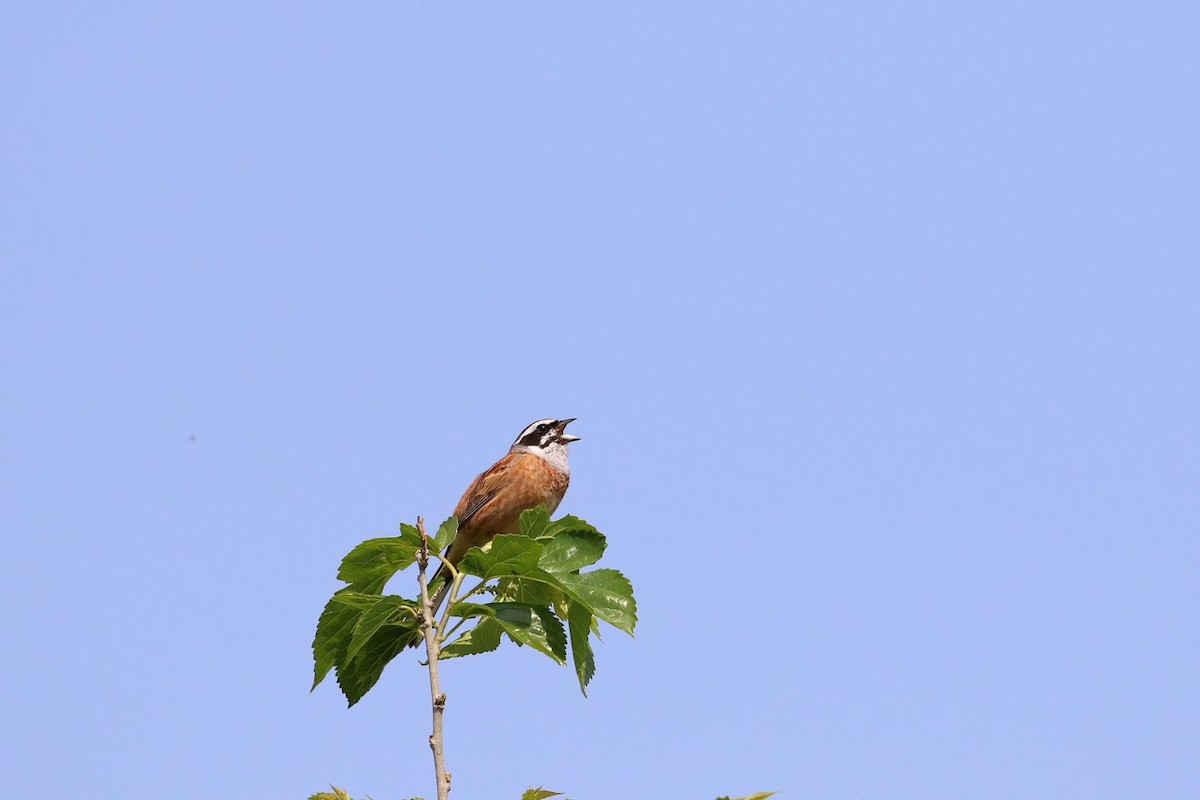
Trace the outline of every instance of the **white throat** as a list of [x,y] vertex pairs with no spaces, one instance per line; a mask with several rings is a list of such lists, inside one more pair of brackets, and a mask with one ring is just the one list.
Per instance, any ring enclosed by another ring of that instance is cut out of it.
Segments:
[[559,472],[565,476],[569,476],[568,453],[566,445],[560,442],[555,442],[539,447],[519,447],[515,449],[535,455],[545,460]]

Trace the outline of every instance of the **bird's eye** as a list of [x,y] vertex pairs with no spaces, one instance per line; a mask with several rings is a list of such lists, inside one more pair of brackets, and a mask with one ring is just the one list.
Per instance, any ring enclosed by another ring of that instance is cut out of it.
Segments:
[[536,430],[540,433],[545,433],[550,429],[550,425],[546,423],[541,423],[543,424],[538,425]]

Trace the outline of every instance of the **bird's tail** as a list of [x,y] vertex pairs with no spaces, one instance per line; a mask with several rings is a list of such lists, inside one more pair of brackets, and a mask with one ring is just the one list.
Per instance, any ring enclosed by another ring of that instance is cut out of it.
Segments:
[[447,572],[445,565],[441,564],[438,569],[434,574],[428,585],[431,589],[441,580],[441,584],[431,598],[433,614],[436,616],[442,604],[448,595],[452,584],[452,577]]

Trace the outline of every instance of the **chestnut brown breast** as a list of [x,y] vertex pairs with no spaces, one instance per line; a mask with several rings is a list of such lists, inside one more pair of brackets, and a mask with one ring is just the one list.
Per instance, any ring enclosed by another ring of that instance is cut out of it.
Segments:
[[456,565],[470,547],[483,545],[500,533],[519,533],[519,518],[523,511],[544,503],[552,513],[561,501],[569,484],[569,476],[556,469],[544,459],[529,453],[518,452],[509,454],[476,478],[457,504],[453,514],[460,520],[459,533],[446,558]]

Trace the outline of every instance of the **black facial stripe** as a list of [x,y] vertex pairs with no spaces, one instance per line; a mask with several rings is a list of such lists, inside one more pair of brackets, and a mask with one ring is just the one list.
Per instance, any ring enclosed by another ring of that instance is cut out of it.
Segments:
[[[554,428],[559,422],[552,419],[543,419],[530,424],[522,433],[514,443],[514,446],[536,447],[544,444],[543,439],[552,439]],[[545,426],[545,430],[540,430],[541,426]]]
[[534,431],[522,437],[518,442],[519,445],[524,446],[536,447],[541,444],[544,434],[539,433],[535,430]]

